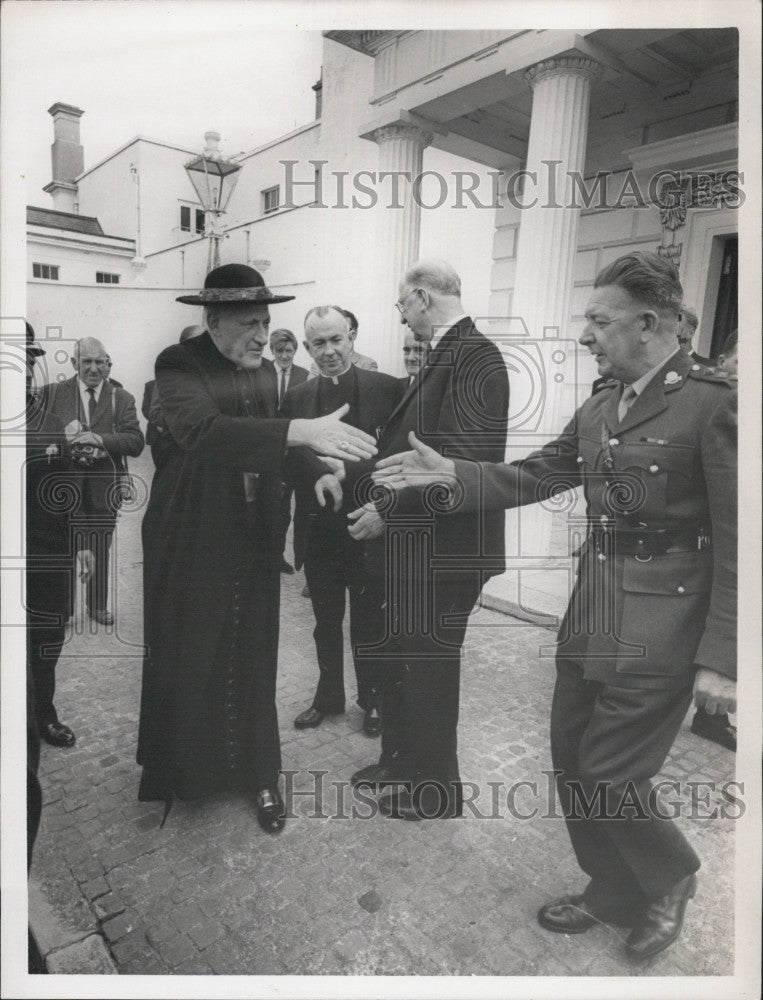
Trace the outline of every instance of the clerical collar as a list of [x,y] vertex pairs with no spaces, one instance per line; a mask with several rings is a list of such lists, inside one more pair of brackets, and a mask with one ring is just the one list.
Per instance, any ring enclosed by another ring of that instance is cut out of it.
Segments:
[[346,375],[350,371],[352,367],[352,363],[349,363],[347,368],[342,372],[336,375],[325,375],[324,373],[319,371],[319,375],[320,377],[331,381],[334,385],[339,385],[339,379]]

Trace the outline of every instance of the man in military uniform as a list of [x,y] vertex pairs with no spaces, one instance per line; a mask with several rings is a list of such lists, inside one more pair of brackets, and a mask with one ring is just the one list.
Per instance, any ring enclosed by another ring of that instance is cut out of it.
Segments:
[[659,812],[651,779],[660,771],[693,697],[710,712],[734,711],[736,655],[736,379],[722,370],[707,370],[678,349],[675,332],[683,294],[674,266],[656,254],[637,252],[618,259],[598,274],[586,311],[587,322],[579,341],[593,354],[607,383],[580,407],[560,436],[527,458],[508,465],[445,459],[413,438],[414,450],[380,461],[378,478],[398,488],[457,478],[464,490],[460,509],[513,507],[538,502],[582,483],[587,499],[589,534],[581,551],[577,582],[558,635],[557,674],[551,717],[552,757],[568,830],[579,864],[591,880],[583,892],[547,903],[538,914],[540,924],[553,932],[580,933],[602,920],[632,926],[625,949],[631,960],[644,960],[668,947],[680,934],[686,903],[694,895],[699,859],[677,826]]

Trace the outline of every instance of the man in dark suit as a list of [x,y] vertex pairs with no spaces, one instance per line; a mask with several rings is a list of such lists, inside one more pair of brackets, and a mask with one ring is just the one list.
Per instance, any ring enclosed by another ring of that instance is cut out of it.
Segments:
[[427,348],[425,342],[417,340],[412,332],[407,332],[404,339],[403,350],[403,363],[407,374],[400,380],[406,390],[410,387],[420,371],[426,356]]
[[109,554],[122,497],[121,481],[126,471],[126,456],[140,456],[144,446],[144,439],[138,423],[134,399],[127,391],[112,384],[107,378],[108,360],[103,344],[94,338],[84,338],[76,343],[72,360],[76,375],[63,383],[47,385],[44,390],[46,410],[62,423],[71,449],[76,484],[81,493],[79,509],[75,515],[76,549],[91,549],[94,554],[94,572],[88,581],[86,595],[88,612],[91,619],[103,625],[114,625],[114,615],[107,609]]
[[[457,729],[461,652],[469,615],[487,578],[504,570],[504,515],[498,511],[486,517],[473,513],[444,517],[437,511],[437,499],[410,494],[405,502],[369,504],[351,513],[351,536],[363,540],[387,533],[388,649],[395,652],[396,669],[388,669],[382,711],[384,721],[381,760],[353,775],[353,782],[377,786],[397,778],[411,784],[380,799],[380,809],[387,815],[411,819],[458,816],[463,808],[457,753]],[[436,260],[418,262],[407,271],[400,284],[398,306],[402,324],[429,347],[425,365],[388,420],[378,445],[381,458],[406,448],[408,435],[413,430],[440,453],[499,462],[505,454],[509,389],[505,363],[498,348],[477,330],[461,305],[461,280],[448,263]]]
[[[312,706],[295,719],[296,729],[318,727],[326,714],[341,714],[346,710],[343,671],[343,622],[345,610],[345,591],[349,592],[351,645],[357,681],[358,703],[365,713],[363,729],[368,736],[378,736],[381,730],[382,664],[363,651],[381,640],[384,624],[384,579],[365,572],[365,544],[354,540],[348,535],[346,513],[358,506],[354,498],[356,484],[369,477],[373,462],[355,463],[345,469],[336,464],[336,474],[342,481],[342,503],[338,510],[318,505],[313,484],[316,477],[309,475],[301,485],[299,463],[305,453],[287,457],[286,472],[297,481],[297,503],[295,517],[295,560],[298,569],[303,563],[316,621],[314,633],[320,676]],[[310,418],[324,416],[346,403],[350,406],[345,421],[375,437],[402,396],[402,387],[394,377],[357,368],[350,362],[353,342],[345,315],[333,306],[311,308],[305,319],[305,348],[318,366],[319,376],[289,390],[281,402],[281,414],[288,418]]]
[[[305,382],[309,376],[307,369],[293,363],[298,344],[295,335],[289,330],[282,327],[270,333],[269,346],[274,359],[275,372],[277,383],[277,401],[279,406],[288,390]],[[281,501],[281,524],[282,538],[280,571],[288,575],[293,574],[295,568],[286,560],[284,552],[285,541],[291,519],[291,502],[294,488],[284,483]]]
[[712,359],[700,355],[693,349],[693,340],[698,324],[698,317],[695,311],[687,306],[683,305],[681,311],[677,331],[677,339],[682,351],[694,361],[707,366],[713,366],[717,363]]
[[[28,736],[31,740],[30,763],[35,774],[39,755],[39,736],[52,746],[68,748],[74,745],[76,738],[71,728],[60,722],[54,703],[56,667],[65,638],[65,625],[71,613],[72,589],[75,561],[70,528],[70,517],[75,506],[70,491],[64,491],[71,503],[50,502],[55,497],[61,498],[61,487],[71,481],[71,462],[69,449],[61,422],[45,410],[45,398],[32,393],[34,367],[37,359],[46,353],[35,340],[33,328],[27,323],[26,461],[25,466],[26,503],[26,608],[27,614]],[[92,552],[81,551],[81,579],[86,580],[92,570]],[[34,818],[36,799],[34,793],[30,805],[30,818]]]
[[692,699],[711,713],[734,711],[736,664],[736,519],[737,515],[736,378],[724,370],[708,370],[678,349],[675,331],[683,293],[674,265],[654,253],[636,252],[614,261],[596,276],[580,341],[592,353],[609,385],[583,403],[559,437],[525,459],[506,465],[449,461],[414,440],[415,452],[393,457],[378,472],[420,488],[453,476],[458,509],[491,511],[538,502],[578,485],[585,487],[590,534],[581,550],[578,579],[558,635],[557,678],[551,714],[552,758],[569,835],[580,866],[591,880],[582,894],[566,895],[542,907],[537,917],[544,928],[561,933],[580,933],[604,920],[632,927],[625,951],[634,962],[650,958],[670,945],[680,934],[687,901],[694,895],[700,863],[696,853],[658,801],[651,779],[661,770]]

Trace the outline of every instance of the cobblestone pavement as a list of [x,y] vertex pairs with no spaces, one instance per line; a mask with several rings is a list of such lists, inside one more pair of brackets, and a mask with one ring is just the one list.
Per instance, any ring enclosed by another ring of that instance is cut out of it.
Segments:
[[[43,746],[40,769],[45,804],[31,878],[51,909],[76,930],[102,933],[121,974],[570,975],[730,975],[733,971],[734,822],[709,812],[719,795],[699,790],[693,814],[680,820],[703,862],[697,896],[688,909],[685,930],[677,944],[644,967],[634,969],[623,962],[619,930],[604,925],[572,938],[545,932],[534,919],[541,902],[583,886],[561,818],[544,818],[550,761],[547,734],[554,660],[538,656],[539,647],[552,647],[553,633],[483,609],[475,615],[467,636],[462,676],[460,759],[463,779],[477,783],[476,808],[488,816],[493,793],[500,802],[496,817],[410,823],[382,818],[348,818],[353,803],[365,817],[371,809],[352,798],[347,782],[353,769],[376,760],[380,744],[361,733],[362,714],[350,699],[347,713],[303,733],[292,728],[293,717],[309,705],[316,678],[310,601],[301,597],[302,574],[283,578],[278,704],[285,768],[294,773],[294,787],[310,792],[316,782],[310,771],[324,771],[323,794],[298,797],[284,831],[275,838],[259,830],[252,801],[226,794],[197,803],[176,803],[163,830],[161,805],[137,802],[139,772],[135,760],[141,666],[141,514],[123,514],[118,531],[119,579],[115,630],[75,622],[58,669],[57,705],[61,719],[74,728],[78,743],[70,751]],[[734,755],[690,734],[686,721],[663,773],[665,780],[721,782],[734,777]],[[507,807],[507,789],[518,781],[536,782],[517,789],[514,813],[539,812],[530,819],[517,819]],[[349,700],[355,682],[346,666]],[[147,456],[135,469],[146,473]]]

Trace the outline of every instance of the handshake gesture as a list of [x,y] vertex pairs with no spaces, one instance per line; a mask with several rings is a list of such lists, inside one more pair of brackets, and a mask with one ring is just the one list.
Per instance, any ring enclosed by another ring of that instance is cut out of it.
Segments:
[[340,420],[349,411],[349,405],[345,404],[334,412],[325,416],[311,419],[298,418],[290,420],[287,438],[287,446],[307,446],[320,455],[336,459],[355,462],[373,457],[377,452],[374,437]]
[[[379,461],[372,475],[372,480],[394,491],[410,487],[422,489],[433,483],[452,483],[455,479],[455,465],[451,459],[443,458],[438,452],[424,444],[417,438],[414,432],[410,432],[408,438],[413,450],[393,455]],[[373,504],[369,503],[347,515],[351,523],[348,529],[351,536],[358,541],[365,541],[379,536],[384,531],[384,522]]]
[[412,446],[412,450],[389,456],[378,463],[372,477],[374,481],[394,490],[412,487],[422,489],[433,483],[451,483],[456,479],[454,461],[443,457],[437,451],[422,443],[416,436],[412,430],[407,437]]

